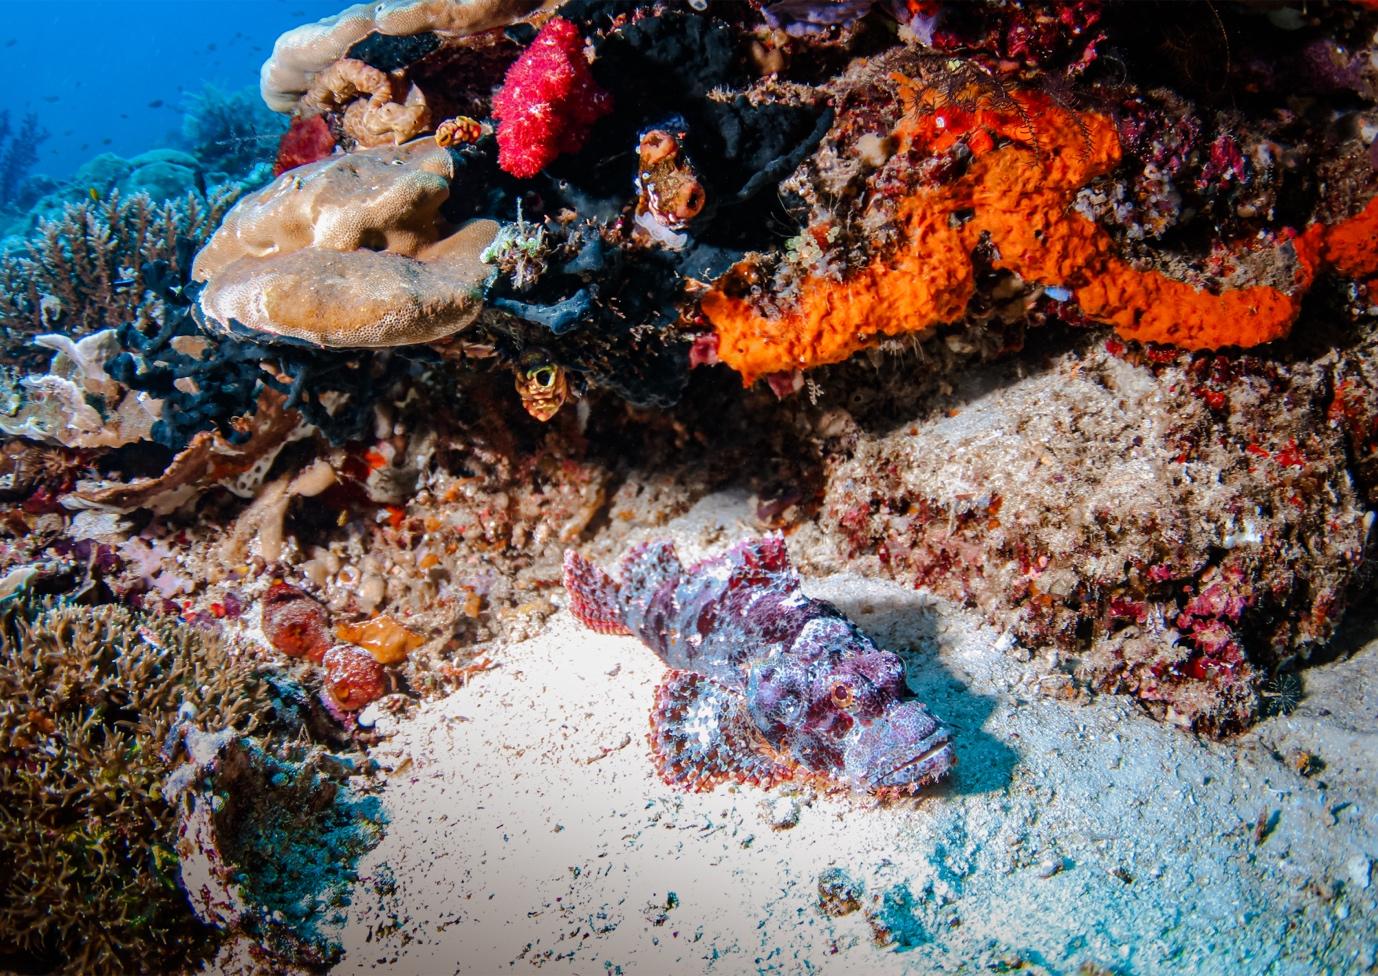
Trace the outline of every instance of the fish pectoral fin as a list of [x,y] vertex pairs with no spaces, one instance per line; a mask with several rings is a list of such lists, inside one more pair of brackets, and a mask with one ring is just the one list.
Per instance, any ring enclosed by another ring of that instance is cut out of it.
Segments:
[[622,617],[619,587],[608,574],[572,549],[566,552],[563,567],[564,586],[569,596],[569,610],[582,624],[598,633],[617,635],[631,634]]
[[695,671],[671,671],[657,688],[651,714],[649,739],[653,760],[663,781],[688,791],[702,792],[728,781],[770,788],[792,777],[794,765],[771,753],[751,720],[742,695]]
[[647,601],[665,583],[679,580],[684,571],[673,541],[659,540],[633,546],[623,558],[620,571],[621,586],[632,606]]

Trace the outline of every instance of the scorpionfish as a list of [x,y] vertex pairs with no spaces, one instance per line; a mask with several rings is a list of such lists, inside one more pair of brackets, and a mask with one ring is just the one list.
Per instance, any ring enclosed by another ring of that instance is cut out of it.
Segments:
[[564,579],[573,615],[596,632],[637,635],[671,670],[656,690],[648,738],[659,774],[668,784],[702,792],[727,781],[770,787],[789,779],[816,779],[826,785],[890,796],[909,795],[943,777],[955,763],[948,732],[906,689],[904,664],[895,654],[878,647],[833,605],[804,595],[780,535],[740,542],[724,553],[684,569],[671,541],[637,545],[624,557],[619,583],[572,549],[565,554]]

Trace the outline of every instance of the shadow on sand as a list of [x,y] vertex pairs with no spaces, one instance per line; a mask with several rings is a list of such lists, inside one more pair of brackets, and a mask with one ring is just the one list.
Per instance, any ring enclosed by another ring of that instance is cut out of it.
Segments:
[[996,704],[995,698],[973,692],[966,682],[944,666],[938,652],[953,642],[942,631],[943,607],[934,597],[918,591],[908,593],[897,587],[887,587],[887,592],[866,597],[843,598],[820,594],[839,608],[881,646],[898,654],[906,665],[908,684],[918,698],[952,730],[952,742],[959,761],[954,773],[935,793],[949,792],[960,795],[995,793],[1009,787],[1020,756],[1011,746],[983,730]]

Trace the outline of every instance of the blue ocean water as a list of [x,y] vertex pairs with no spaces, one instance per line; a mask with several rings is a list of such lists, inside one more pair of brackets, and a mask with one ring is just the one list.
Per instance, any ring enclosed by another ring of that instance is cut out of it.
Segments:
[[128,158],[150,149],[177,144],[184,114],[194,96],[209,84],[224,91],[257,90],[258,71],[277,37],[285,30],[339,12],[350,0],[67,0],[0,0],[5,26],[0,45],[8,75],[16,82],[6,86],[0,105],[15,126],[30,112],[48,132],[33,170],[64,180],[89,158],[108,151]]

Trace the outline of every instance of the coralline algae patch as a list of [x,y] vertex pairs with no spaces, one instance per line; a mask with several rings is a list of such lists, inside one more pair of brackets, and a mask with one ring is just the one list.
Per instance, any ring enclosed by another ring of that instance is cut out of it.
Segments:
[[750,257],[702,297],[701,309],[718,336],[717,356],[750,382],[759,376],[837,362],[887,337],[920,332],[961,319],[976,289],[971,253],[986,239],[997,251],[996,265],[1041,284],[1069,289],[1086,319],[1113,325],[1122,338],[1194,350],[1254,346],[1287,336],[1316,275],[1332,267],[1349,276],[1371,276],[1377,267],[1378,198],[1359,215],[1330,228],[1316,223],[1292,241],[1297,266],[1295,287],[1289,291],[1258,285],[1212,293],[1152,270],[1140,270],[1116,254],[1110,235],[1089,220],[1070,211],[1073,198],[1089,181],[1112,171],[1120,161],[1120,143],[1112,120],[1099,113],[1077,111],[1038,93],[1012,92],[1002,98],[1009,106],[966,113],[940,109],[915,113],[913,97],[894,134],[901,147],[944,151],[954,144],[950,118],[966,114],[972,158],[966,172],[950,184],[921,188],[900,201],[895,221],[902,230],[901,246],[851,275],[808,277],[801,283],[795,307],[781,315],[763,315],[744,292],[743,279],[751,277]]
[[837,561],[826,565],[880,574],[981,610],[1049,663],[1049,684],[1132,695],[1153,715],[1206,734],[1236,733],[1276,706],[1269,689],[1332,634],[1362,575],[1373,518],[1365,499],[1367,467],[1350,468],[1345,441],[1361,446],[1372,421],[1348,391],[1359,390],[1364,374],[1306,366],[1283,371],[1253,355],[1175,354],[1170,364],[1144,368],[1117,342],[1097,343],[1085,336],[1079,346],[1047,361],[1046,371],[1019,377],[1010,363],[993,391],[974,377],[957,381],[957,406],[927,421],[898,425],[884,434],[859,434],[867,418],[830,421],[834,447],[824,490],[822,528],[838,548]]

